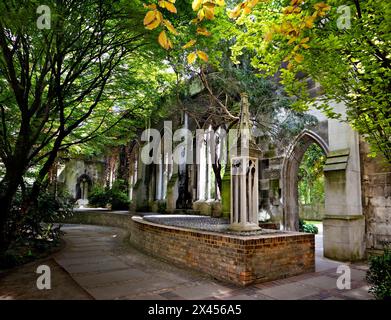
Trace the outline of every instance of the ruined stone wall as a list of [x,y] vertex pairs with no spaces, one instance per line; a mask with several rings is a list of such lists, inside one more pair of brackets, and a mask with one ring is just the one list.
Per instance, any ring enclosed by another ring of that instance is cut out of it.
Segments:
[[98,184],[104,185],[104,175],[105,167],[104,162],[100,161],[87,161],[80,159],[68,159],[70,160],[65,160],[62,164],[58,166],[57,175],[57,182],[59,188],[68,191],[70,195],[76,198],[76,187],[78,178],[84,174],[90,177],[93,185]]
[[366,246],[369,251],[374,250],[379,250],[383,248],[382,243],[384,241],[391,242],[391,166],[380,156],[373,158],[368,157],[369,147],[362,139],[360,142],[360,149],[362,185],[363,210],[366,222]]

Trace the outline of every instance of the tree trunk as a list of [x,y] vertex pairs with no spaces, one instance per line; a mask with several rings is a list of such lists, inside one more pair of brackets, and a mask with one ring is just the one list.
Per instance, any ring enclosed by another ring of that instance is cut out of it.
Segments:
[[222,189],[222,185],[221,168],[221,164],[217,164],[215,162],[212,166],[214,173],[216,181],[220,194],[221,196]]
[[13,168],[10,168],[9,172],[7,172],[0,185],[0,254],[4,252],[8,248],[9,242],[9,237],[7,227],[8,220],[9,218],[13,200],[17,191],[20,179],[22,175],[18,178],[17,173]]

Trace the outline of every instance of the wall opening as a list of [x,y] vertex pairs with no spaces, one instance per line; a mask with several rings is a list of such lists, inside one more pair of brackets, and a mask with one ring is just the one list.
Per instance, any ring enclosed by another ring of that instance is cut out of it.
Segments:
[[317,225],[320,224],[324,217],[325,211],[325,194],[324,175],[323,170],[326,159],[326,155],[322,149],[318,144],[313,143],[306,149],[299,167],[298,176],[298,192],[299,214],[299,218],[304,221]]
[[298,135],[289,148],[283,164],[282,179],[282,191],[283,213],[283,225],[285,230],[298,231],[299,229],[299,176],[300,166],[307,150],[314,144],[320,149],[325,156],[328,152],[328,145],[319,135],[309,130],[305,130],[300,134]]

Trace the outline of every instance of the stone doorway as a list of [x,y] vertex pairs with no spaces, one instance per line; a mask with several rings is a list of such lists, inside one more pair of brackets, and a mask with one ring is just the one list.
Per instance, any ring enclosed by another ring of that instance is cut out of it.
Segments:
[[91,178],[86,174],[82,174],[77,180],[76,189],[76,198],[79,205],[84,205],[88,204],[88,195],[91,190],[92,182]]
[[314,143],[318,145],[327,156],[328,150],[328,144],[319,135],[312,131],[306,129],[297,136],[289,148],[283,163],[282,178],[282,192],[283,214],[283,225],[285,230],[295,231],[299,231],[299,213],[298,190],[298,175],[300,164],[307,149]]

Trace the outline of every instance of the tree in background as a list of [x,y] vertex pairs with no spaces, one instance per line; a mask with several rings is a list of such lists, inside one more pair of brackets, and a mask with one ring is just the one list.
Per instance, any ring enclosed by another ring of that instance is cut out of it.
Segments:
[[[164,91],[165,78],[159,72],[146,74],[152,70],[156,58],[140,49],[151,42],[140,20],[140,2],[95,0],[79,1],[50,1],[46,4],[51,8],[50,29],[37,29],[37,8],[41,3],[37,1],[1,1],[0,6],[0,155],[5,171],[0,180],[0,252],[5,250],[12,237],[11,231],[8,227],[12,204],[19,187],[25,190],[16,219],[20,219],[36,208],[39,193],[44,188],[48,173],[60,152],[76,152],[78,145],[99,137],[108,140],[112,137],[118,137],[125,128],[116,125],[123,120],[134,127],[150,113],[154,102],[148,99],[148,91]],[[35,169],[31,188],[24,189],[26,174]],[[165,68],[161,65],[154,70]],[[115,127],[116,132],[110,131]]]
[[[233,40],[233,59],[240,63],[237,57],[244,52],[252,55],[251,64],[266,76],[270,76],[280,73],[281,81],[285,88],[296,100],[296,109],[305,111],[310,106],[315,106],[325,112],[329,118],[336,118],[347,122],[363,136],[371,146],[372,154],[382,153],[387,161],[391,163],[391,154],[390,57],[388,51],[390,46],[391,24],[387,22],[391,12],[391,7],[388,0],[330,0],[326,1],[312,0],[245,0],[241,1],[207,0],[183,1],[177,11],[175,0],[161,1],[151,1],[145,6],[147,11],[143,22],[147,29],[160,32],[157,38],[160,45],[169,51],[181,44],[187,55],[188,64],[194,64],[197,60],[202,63],[211,61],[210,55],[219,50],[219,46],[210,46],[204,39],[211,36]],[[307,92],[307,81],[302,80],[305,75],[320,84],[324,94],[316,99]],[[329,105],[331,101],[344,103],[347,111],[340,112]],[[187,14],[176,18],[177,13],[183,11]],[[193,14],[189,13],[190,1]],[[188,39],[184,43],[184,34]]]
[[324,153],[322,149],[316,144],[312,144],[306,151],[300,164],[298,176],[299,200],[302,204],[324,204],[324,180],[323,169],[325,162],[326,158]]
[[[322,88],[322,96],[316,98],[318,102],[316,106],[327,113],[328,117],[346,121],[364,137],[370,145],[374,155],[383,154],[387,161],[391,163],[391,114],[390,59],[389,50],[391,42],[391,25],[388,21],[391,13],[391,6],[388,0],[351,1],[331,0],[321,3],[315,0],[306,1],[298,0],[283,0],[259,3],[250,15],[238,19],[242,31],[233,47],[235,57],[250,50],[253,54],[252,65],[269,75],[279,72],[285,89],[296,99],[296,107],[302,111],[314,104],[315,98],[308,95],[307,82],[296,75],[304,74],[320,84]],[[346,116],[334,111],[329,104],[332,100],[346,104]]]

